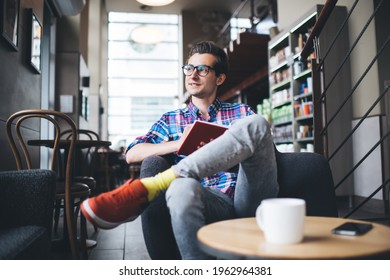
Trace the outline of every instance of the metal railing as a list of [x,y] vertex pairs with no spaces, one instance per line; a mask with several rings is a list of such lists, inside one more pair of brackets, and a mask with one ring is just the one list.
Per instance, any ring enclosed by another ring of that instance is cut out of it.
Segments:
[[[324,72],[327,70],[325,66],[330,52],[339,38],[342,30],[348,27],[348,23],[360,0],[355,1],[350,8],[345,19],[339,29],[335,34],[334,38],[324,55],[320,58],[318,39],[321,34],[322,29],[325,25],[338,0],[328,0],[325,4],[320,14],[305,46],[301,53],[301,60],[305,60],[314,49],[316,52],[316,60],[313,66],[313,81],[316,80],[320,83],[321,94],[314,98],[317,107],[322,109],[322,128],[317,139],[319,146],[323,147],[323,153],[331,163],[346,144],[351,142],[353,136],[366,120],[372,116],[375,108],[385,103],[388,96],[390,84],[385,85],[383,89],[361,117],[353,123],[350,131],[341,140],[339,144],[329,152],[327,144],[331,133],[329,129],[332,124],[344,109],[346,109],[347,105],[351,106],[353,96],[356,94],[358,88],[366,79],[368,74],[378,60],[385,51],[390,39],[390,34],[388,34],[382,45],[377,48],[377,53],[365,67],[363,72],[354,84],[352,85],[349,93],[345,95],[345,99],[341,102],[336,110],[330,114],[326,112],[326,105],[325,100],[332,98],[329,93],[333,83],[342,69],[350,63],[352,54],[360,42],[362,38],[382,7],[384,1],[378,1],[373,12],[368,19],[354,41],[351,43],[348,51],[340,62],[334,73],[327,72],[327,80],[324,79]],[[380,138],[351,168],[338,182],[335,182],[335,189],[339,189],[367,159],[377,149],[381,149],[382,171],[382,183],[373,190],[369,196],[363,198],[361,202],[351,208],[350,212],[344,215],[345,218],[349,217],[354,214],[372,199],[381,190],[384,203],[384,216],[376,219],[389,218],[389,188],[390,178],[385,178],[389,173],[389,154],[385,151],[389,151],[388,143],[390,131],[386,131],[387,126],[381,125]],[[387,122],[387,116],[381,112],[379,116]]]

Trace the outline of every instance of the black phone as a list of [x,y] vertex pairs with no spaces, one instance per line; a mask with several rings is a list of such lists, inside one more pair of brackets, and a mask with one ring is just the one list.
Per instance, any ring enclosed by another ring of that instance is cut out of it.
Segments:
[[358,235],[362,235],[366,233],[373,228],[372,224],[366,223],[347,222],[333,229],[332,232],[334,234],[347,235],[354,236]]

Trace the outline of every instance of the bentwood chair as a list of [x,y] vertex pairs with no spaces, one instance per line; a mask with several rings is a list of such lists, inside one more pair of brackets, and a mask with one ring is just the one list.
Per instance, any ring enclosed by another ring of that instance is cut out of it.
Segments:
[[[64,203],[64,239],[68,241],[74,259],[86,258],[86,231],[84,230],[86,222],[84,217],[80,214],[80,222],[81,226],[80,235],[80,242],[78,241],[77,226],[77,219],[79,212],[79,205],[81,201],[89,197],[90,191],[88,185],[73,182],[74,166],[74,159],[77,136],[77,129],[75,124],[70,117],[58,111],[48,110],[33,109],[31,110],[24,110],[14,113],[7,119],[6,126],[6,130],[8,141],[15,159],[18,170],[29,169],[33,169],[30,152],[27,147],[28,137],[22,132],[24,126],[29,122],[40,120],[45,120],[52,124],[54,128],[54,139],[46,141],[49,146],[53,148],[50,165],[51,170],[56,171],[58,178],[56,186],[56,191],[55,200],[62,200]],[[72,134],[65,146],[61,146],[60,137],[63,128],[71,128]],[[66,150],[64,158],[64,172],[62,175],[62,170],[58,170],[58,161],[61,161],[58,155],[61,148]],[[39,126],[39,122],[35,124]]]
[[[96,190],[96,179],[92,176],[94,172],[94,165],[96,154],[96,147],[91,145],[91,146],[76,152],[76,157],[78,165],[77,172],[74,177],[75,181],[87,184],[90,188],[92,193]],[[100,139],[99,135],[95,132],[91,130],[81,129],[77,129],[77,139],[80,140],[99,141]],[[62,132],[59,138],[69,140],[72,135],[72,130],[67,130]]]
[[[86,148],[82,149],[77,149],[75,155],[76,160],[77,164],[77,174],[74,175],[73,180],[77,182],[85,184],[90,188],[91,192],[91,196],[97,194],[96,186],[97,184],[96,180],[93,176],[95,170],[96,160],[96,147],[91,145]],[[99,135],[95,132],[91,130],[83,129],[77,129],[77,139],[80,140],[99,141],[100,139]],[[60,139],[69,140],[72,136],[72,130],[68,129],[61,132]],[[58,206],[56,209],[54,224],[54,230],[57,230],[59,217]],[[94,226],[96,232],[98,227]]]

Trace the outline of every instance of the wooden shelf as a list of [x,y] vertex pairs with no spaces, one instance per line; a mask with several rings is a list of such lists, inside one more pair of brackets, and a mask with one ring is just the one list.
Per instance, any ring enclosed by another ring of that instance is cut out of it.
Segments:
[[[278,65],[270,70],[270,76],[275,70],[281,69],[293,75],[282,81],[271,86],[269,94],[271,99],[274,93],[287,88],[291,90],[291,111],[294,116],[291,122],[293,126],[293,137],[294,151],[298,152],[310,142],[314,143],[315,152],[325,154],[323,139],[319,132],[322,128],[323,122],[323,117],[322,110],[328,110],[340,102],[335,102],[335,97],[332,97],[332,103],[327,102],[323,107],[314,97],[320,95],[321,85],[318,73],[313,73],[312,69],[317,69],[312,65],[316,62],[311,54],[310,59],[300,61],[301,65],[295,65],[302,57],[307,58],[313,51],[312,47],[308,49],[311,39],[306,40],[304,39],[313,35],[314,25],[320,21],[319,16],[323,10],[324,5],[315,5],[288,28],[283,32],[269,42],[268,53],[269,59],[273,60],[283,53],[290,59],[292,63],[285,65],[286,69]],[[318,42],[320,46],[318,54],[319,58],[323,56],[334,36],[335,31],[341,24],[346,15],[346,7],[332,7],[334,13],[318,38]],[[342,53],[346,51],[348,40],[347,30],[343,30],[343,35],[333,48],[337,51],[330,54],[333,59],[331,63],[326,63],[324,78],[326,82],[328,73],[333,73],[338,65],[337,62],[340,55],[336,52]],[[313,102],[312,114],[295,116],[295,106],[306,100]],[[302,139],[298,139],[297,134],[301,125],[313,127],[314,137]],[[337,98],[341,97],[347,90],[342,90],[349,87],[349,80],[340,78],[332,84],[340,93]],[[280,127],[283,123],[272,123],[273,127]],[[272,106],[271,114],[280,107]],[[311,83],[310,89],[308,83],[308,78],[312,78]],[[347,68],[344,72],[349,76]],[[304,50],[307,54],[305,55],[301,54]],[[302,50],[302,42],[305,49]],[[316,74],[316,79],[312,76]],[[305,93],[305,90],[310,92]]]
[[267,51],[269,39],[268,35],[259,34],[247,32],[244,32],[239,34],[239,39],[233,42],[230,47],[225,50],[229,59],[229,65],[230,67],[227,79],[218,89],[218,94],[221,100],[225,101],[240,94],[242,90],[244,90],[252,86],[262,80],[266,80],[268,84],[268,58]]
[[232,88],[226,92],[220,95],[220,99],[223,101],[227,100],[237,95],[238,94],[240,94],[241,90],[247,88],[251,86],[260,80],[268,77],[268,71],[267,67],[264,67],[264,68],[254,73],[248,77],[236,86]]

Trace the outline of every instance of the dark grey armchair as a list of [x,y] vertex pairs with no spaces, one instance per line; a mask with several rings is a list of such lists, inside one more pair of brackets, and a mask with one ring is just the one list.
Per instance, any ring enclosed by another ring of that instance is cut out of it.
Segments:
[[[328,161],[321,155],[313,153],[281,153],[276,150],[276,156],[278,171],[278,180],[280,188],[278,197],[284,197],[303,198],[306,202],[308,216],[322,216],[337,217],[338,215],[333,179],[330,167]],[[172,229],[170,226],[170,219],[169,212],[165,202],[165,195],[163,194],[157,197],[142,214],[142,224],[145,241],[149,254],[152,259],[181,259],[175,240]],[[140,173],[140,178],[152,176],[170,167],[170,157],[166,158],[154,156],[145,159],[142,163]]]
[[50,258],[51,231],[53,219],[53,211],[57,177],[54,171],[47,170],[25,170],[21,171],[12,171],[0,172],[0,259],[46,259]]

